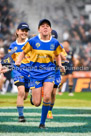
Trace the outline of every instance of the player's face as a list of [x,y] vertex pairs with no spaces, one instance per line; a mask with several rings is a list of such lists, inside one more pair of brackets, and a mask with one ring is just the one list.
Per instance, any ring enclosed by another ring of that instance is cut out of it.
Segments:
[[18,38],[25,39],[28,37],[28,29],[18,29],[17,32]]
[[63,42],[63,44],[62,44],[65,50],[68,51],[69,51],[69,47],[70,47],[68,42]]
[[40,35],[45,36],[50,36],[51,34],[52,29],[51,28],[45,21],[39,28],[38,30],[40,34]]
[[3,51],[0,51],[0,58],[3,58],[5,54],[4,53]]

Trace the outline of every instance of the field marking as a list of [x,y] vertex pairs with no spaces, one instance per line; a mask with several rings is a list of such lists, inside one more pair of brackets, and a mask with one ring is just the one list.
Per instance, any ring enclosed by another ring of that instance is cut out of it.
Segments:
[[[48,122],[46,123],[46,127],[49,127],[50,129],[50,126],[54,128],[57,127],[69,127],[78,126],[82,126],[86,125],[86,121],[85,123],[78,122],[80,123],[74,122],[67,123],[69,122],[63,123],[59,122],[55,122],[51,121],[53,122]],[[30,126],[31,126],[32,123],[32,126],[37,126],[38,128],[39,122],[32,121],[34,122],[27,122],[23,123],[15,122],[1,122],[3,123],[0,122],[1,125],[4,125],[2,124],[10,126],[8,125],[12,126],[10,125],[19,126],[27,126],[25,127]],[[55,125],[54,126],[54,124],[55,124]]]
[[33,132],[27,134],[26,132],[26,134],[18,133],[4,133],[6,134],[0,133],[0,136],[7,136],[5,135],[10,136],[26,136],[24,135],[29,136],[34,136],[32,135],[37,136],[91,136],[91,133],[86,134],[88,133],[68,133],[70,132],[64,133],[62,132],[58,133],[54,133],[56,134],[52,133],[43,132],[39,133],[31,133]]
[[[58,107],[54,106],[54,109],[81,109],[88,110],[86,109],[91,110],[91,107]],[[24,107],[24,109],[41,109],[41,105],[40,107],[34,107],[30,106],[32,107]],[[15,107],[0,107],[0,109],[18,109]]]
[[[91,117],[91,114],[53,114],[53,116],[58,117],[76,117],[74,116],[79,117]],[[19,114],[16,112],[10,112],[12,113],[8,112],[0,112],[1,117],[2,116],[7,116],[5,115],[10,116],[17,116]],[[33,117],[37,116],[41,116],[41,113],[37,113],[34,112],[30,113],[24,113],[24,115],[29,116],[33,116]]]
[[[76,113],[72,114],[68,113],[65,114],[61,113],[61,114],[56,113],[52,115],[54,116],[54,118],[53,122],[51,119],[51,121],[47,119],[46,123],[46,127],[48,127],[49,132],[44,131],[38,132],[38,130],[36,132],[30,132],[30,131],[26,133],[23,133],[21,129],[21,132],[17,133],[18,132],[4,132],[3,130],[2,134],[0,131],[0,136],[26,136],[24,135],[29,136],[34,136],[32,135],[37,136],[90,136],[91,134],[91,133],[88,128],[89,133],[88,131],[87,133],[85,132],[81,132],[83,133],[79,132],[80,133],[76,132],[68,132],[67,133],[66,128],[71,127],[77,127],[82,128],[80,127],[84,128],[84,126],[86,126],[88,122],[85,119],[84,123],[83,121],[79,122],[72,122],[72,120],[69,120],[69,122],[62,122],[56,121],[55,123],[55,117],[71,117],[69,118],[74,117],[91,117],[91,114],[74,114]],[[7,119],[7,116],[11,116],[11,123],[8,119],[9,122],[5,121],[6,122],[0,122],[0,126],[5,125],[10,127],[11,126],[15,127],[22,126],[26,127],[31,128],[31,126],[36,128],[37,126],[37,130],[39,128],[38,127],[40,120],[41,113],[37,113],[37,111],[36,110],[32,112],[31,113],[31,109],[41,109],[41,107],[35,108],[37,107],[27,107],[24,109],[30,109],[30,114],[29,111],[24,112],[24,115],[27,116],[26,119],[28,122],[22,123],[17,122],[18,120],[18,115],[16,108],[17,107],[3,107],[1,108],[0,107],[1,111],[3,110],[1,109],[7,109],[5,110],[12,109],[13,111],[13,108],[16,111],[11,112],[9,111],[0,112],[0,115],[3,119],[3,116],[6,116]],[[58,109],[60,110],[65,109],[69,109],[69,110],[71,109],[76,110],[74,109],[87,110],[91,110],[91,108],[83,107],[85,108],[80,108],[66,107],[68,108],[64,107],[65,108],[61,107],[54,107],[54,110]],[[50,132],[51,129],[52,127],[54,131],[55,129],[56,128],[57,128],[61,131],[59,132]],[[65,131],[63,132],[62,133],[64,127]],[[39,116],[38,118],[34,118],[37,116]],[[62,127],[62,132],[61,130]]]

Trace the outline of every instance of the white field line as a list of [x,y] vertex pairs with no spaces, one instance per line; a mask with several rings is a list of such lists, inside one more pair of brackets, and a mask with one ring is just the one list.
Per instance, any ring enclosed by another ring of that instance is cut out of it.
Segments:
[[[69,127],[78,126],[82,126],[86,125],[86,121],[85,123],[81,123],[80,121],[80,123],[74,122],[69,122],[71,123],[65,122],[67,123],[53,122],[47,122],[46,125],[46,127],[50,128],[51,127],[55,127],[53,128],[58,127]],[[1,125],[5,124],[3,125],[9,125],[12,126],[10,125],[18,126],[16,125],[21,126],[27,126],[25,127],[33,125],[31,126],[37,126],[38,128],[39,122],[33,122],[35,121],[32,122],[21,123],[17,122],[4,122],[0,123]]]
[[[91,114],[53,114],[53,116],[58,117],[91,117]],[[0,112],[0,115],[3,116],[17,116],[18,114],[19,113],[11,112],[12,113],[8,112]],[[34,112],[30,113],[32,112],[28,113],[24,113],[24,115],[29,116],[35,116],[33,117],[37,116],[41,116],[41,113],[36,113]]]
[[54,133],[51,133],[47,132],[49,133],[45,132],[42,132],[38,133],[40,132],[36,133],[37,132],[33,133],[31,132],[27,134],[28,133],[24,134],[26,133],[22,134],[24,133],[17,133],[13,132],[15,133],[0,133],[0,136],[34,136],[32,135],[37,136],[91,136],[91,133],[90,132],[86,133],[74,133],[64,132],[56,133],[58,132]]
[[[91,110],[91,107],[55,107],[54,105],[54,109],[81,109],[88,110],[86,109]],[[41,105],[40,107],[24,107],[24,109],[41,109]],[[16,109],[16,107],[0,107],[0,109]]]

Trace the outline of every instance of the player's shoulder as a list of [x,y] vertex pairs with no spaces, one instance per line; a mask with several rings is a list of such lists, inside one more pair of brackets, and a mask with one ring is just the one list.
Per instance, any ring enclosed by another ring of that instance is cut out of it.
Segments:
[[59,43],[58,39],[52,37],[51,42],[57,45],[60,45],[60,41]]
[[11,43],[10,46],[12,48],[16,46],[16,41],[15,41]]
[[59,40],[53,37],[50,39],[55,42],[59,42],[57,41]]
[[38,37],[39,36],[35,36],[31,38],[26,42],[29,43],[31,45],[35,43],[37,41]]

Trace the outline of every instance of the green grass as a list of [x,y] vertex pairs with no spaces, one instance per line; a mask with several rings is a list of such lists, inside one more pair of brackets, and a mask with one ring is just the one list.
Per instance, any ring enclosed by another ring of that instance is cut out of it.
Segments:
[[25,123],[18,123],[17,111],[16,108],[0,108],[0,136],[20,136],[40,136],[90,136],[91,134],[91,109],[78,108],[74,109],[76,108],[54,108],[53,111],[53,119],[47,119],[46,122],[46,128],[48,129],[42,130],[38,128],[38,127],[40,120],[41,112],[41,108],[34,108],[30,107],[32,108],[25,108],[24,110],[24,114],[26,118],[27,122]]
[[[55,107],[59,106],[57,107],[91,107],[91,92],[84,92],[78,93],[74,93],[74,96],[68,96],[68,92],[64,92],[62,96],[58,95],[56,95],[55,106]],[[3,106],[7,107],[5,106],[11,107],[15,107],[16,105],[17,94],[7,93],[4,95],[0,95],[0,107],[5,107]],[[30,97],[29,95],[26,101],[25,99],[24,105],[29,107],[33,107],[32,106],[30,103],[29,97]]]
[[0,95],[0,136],[34,136],[32,135],[37,136],[90,136],[91,134],[91,92],[88,92],[74,93],[74,96],[68,96],[68,92],[65,92],[62,96],[56,95],[56,99],[55,104],[53,110],[53,119],[47,119],[46,121],[46,125],[47,129],[43,130],[39,129],[38,126],[40,121],[41,115],[41,106],[36,108],[36,107],[31,105],[29,100],[30,96],[28,96],[28,97],[24,104],[25,108],[24,109],[24,115],[27,121],[26,123],[18,123],[18,115],[16,107],[16,104],[17,94],[8,93],[4,95]]

